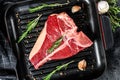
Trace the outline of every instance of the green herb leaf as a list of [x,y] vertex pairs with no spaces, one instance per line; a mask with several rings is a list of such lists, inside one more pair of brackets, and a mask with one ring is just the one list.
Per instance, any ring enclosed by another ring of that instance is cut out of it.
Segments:
[[60,46],[61,43],[63,39],[63,36],[61,37],[56,41],[54,42],[51,48],[49,48],[47,52],[50,53],[52,53],[54,50],[55,49]]
[[113,32],[114,32],[117,27],[120,27],[120,17],[119,19],[118,15],[120,12],[120,8],[117,4],[118,0],[107,0],[109,4],[110,8],[108,12],[108,14],[110,18],[111,23]]
[[29,12],[32,13],[40,10],[44,8],[51,7],[53,7],[66,5],[69,3],[66,3],[62,4],[56,3],[52,4],[43,4],[39,6],[32,8],[29,9]]
[[107,1],[110,5],[115,6],[116,5],[118,0],[107,0]]
[[68,65],[74,62],[75,61],[71,61],[67,63],[56,67],[56,69],[54,70],[42,79],[45,80],[50,80],[50,79],[54,73],[57,73],[55,72],[59,71],[64,68],[65,69],[66,69]]
[[27,25],[27,29],[19,38],[18,43],[19,43],[26,37],[29,32],[31,32],[31,30],[35,28],[38,23],[39,20],[42,15],[43,14],[40,15],[36,18],[28,23]]

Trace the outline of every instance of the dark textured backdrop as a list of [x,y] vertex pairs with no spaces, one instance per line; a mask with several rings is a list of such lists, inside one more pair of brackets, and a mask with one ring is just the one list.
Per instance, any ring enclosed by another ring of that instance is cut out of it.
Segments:
[[[120,28],[117,28],[115,32],[113,33],[114,37],[114,44],[113,48],[107,51],[106,52],[107,65],[107,69],[105,71],[102,76],[101,76],[97,79],[94,80],[120,80]],[[0,11],[2,7],[0,4]],[[4,0],[0,0],[1,1],[6,1]],[[119,1],[119,6],[120,4],[120,0]],[[12,1],[16,1],[18,0],[14,0]],[[0,14],[1,16],[1,11]],[[1,29],[1,25],[0,27]]]
[[120,80],[120,28],[119,28],[117,29],[116,30],[114,34],[114,44],[113,48],[107,51],[106,52],[107,64],[107,68],[102,76],[101,76],[97,79],[94,80]]

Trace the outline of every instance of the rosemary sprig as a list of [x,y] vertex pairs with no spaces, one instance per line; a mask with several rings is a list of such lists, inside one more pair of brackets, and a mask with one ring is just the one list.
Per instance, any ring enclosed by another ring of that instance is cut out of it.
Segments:
[[69,62],[64,64],[56,67],[56,69],[54,70],[42,79],[45,80],[50,80],[50,79],[54,73],[57,73],[55,72],[59,71],[64,68],[65,69],[66,69],[68,65],[74,62],[75,61],[71,61]]
[[26,37],[29,32],[31,32],[31,30],[35,28],[38,23],[39,20],[42,15],[41,13],[38,17],[31,21],[27,24],[27,28],[25,32],[19,37],[18,42],[19,43]]
[[108,12],[108,16],[109,15],[112,26],[112,27],[113,33],[117,27],[120,27],[120,17],[118,17],[118,15],[120,12],[120,8],[117,4],[118,0],[107,0],[110,6],[110,8]]
[[49,48],[47,52],[50,53],[52,53],[54,50],[55,49],[60,46],[61,43],[63,39],[63,36],[61,37],[57,40],[55,41],[51,47],[52,48]]
[[69,3],[59,4],[61,3],[55,3],[53,4],[43,4],[39,6],[33,8],[29,8],[29,12],[32,13],[40,10],[44,8],[53,7],[66,5]]
[[118,0],[107,0],[107,1],[110,5],[115,6]]

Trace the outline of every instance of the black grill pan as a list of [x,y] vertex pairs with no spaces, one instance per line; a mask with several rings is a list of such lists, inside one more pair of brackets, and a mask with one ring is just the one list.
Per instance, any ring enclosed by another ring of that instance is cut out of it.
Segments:
[[[9,5],[6,11],[5,16],[5,22],[8,35],[11,45],[17,57],[18,61],[17,69],[18,71],[19,79],[22,80],[24,79],[29,80],[33,80],[34,78],[38,80],[42,80],[42,78],[48,74],[53,70],[59,65],[63,64],[72,60],[76,61],[75,62],[69,65],[67,69],[66,70],[62,70],[53,75],[51,79],[54,80],[74,80],[72,79],[79,80],[92,79],[97,77],[101,75],[105,69],[106,65],[105,53],[102,38],[102,33],[100,24],[100,20],[97,13],[95,1],[93,0],[38,0],[40,1],[35,0],[33,1],[26,1],[14,3]],[[78,31],[82,30],[94,43],[91,47],[86,49],[78,54],[70,58],[62,60],[54,61],[50,61],[37,70],[34,69],[33,64],[32,66],[28,59],[29,53],[31,50],[39,34],[44,26],[45,21],[46,21],[48,16],[53,13],[59,13],[61,12],[67,12],[75,22],[78,27]],[[39,23],[34,30],[33,29],[24,40],[20,43],[19,44],[16,42],[21,34],[25,31],[28,21],[32,20],[37,17],[37,14],[42,14],[44,15],[40,18]],[[35,7],[38,6],[43,3],[67,3],[65,2],[69,2],[69,4],[63,6],[51,8],[45,8],[40,11],[38,11],[34,13],[29,13],[28,9],[31,7]],[[78,70],[77,65],[80,60],[81,60],[84,59],[87,61],[87,67],[85,71],[82,71]],[[83,8],[78,12],[74,14],[72,13],[71,12],[71,7],[74,5],[79,5]]]

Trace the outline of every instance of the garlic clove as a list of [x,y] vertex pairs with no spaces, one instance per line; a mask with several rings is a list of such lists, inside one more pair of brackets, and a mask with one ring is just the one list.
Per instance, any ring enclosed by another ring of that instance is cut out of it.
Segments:
[[77,5],[76,5],[72,7],[71,12],[74,13],[75,13],[81,10],[81,7]]
[[99,14],[103,14],[107,12],[108,12],[109,8],[109,5],[107,1],[99,1],[98,4],[98,8]]
[[86,60],[82,59],[84,60],[79,61],[78,65],[78,69],[82,71],[86,69],[87,64]]

